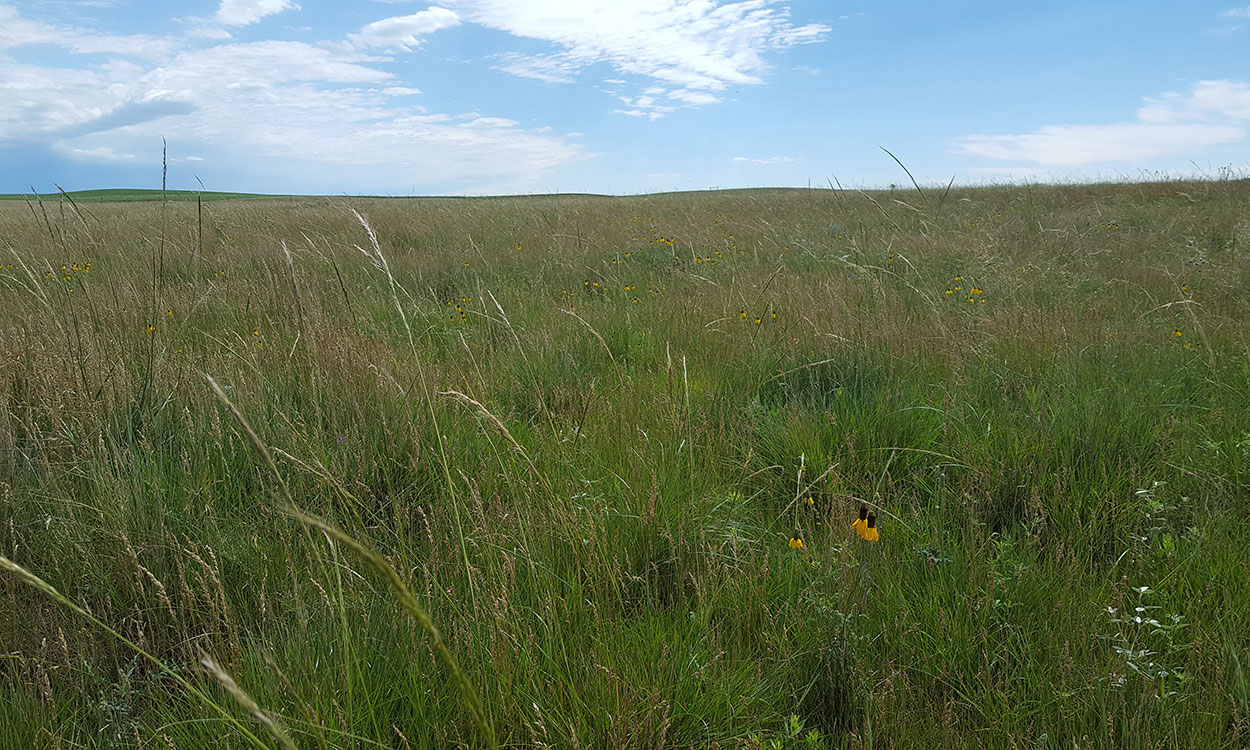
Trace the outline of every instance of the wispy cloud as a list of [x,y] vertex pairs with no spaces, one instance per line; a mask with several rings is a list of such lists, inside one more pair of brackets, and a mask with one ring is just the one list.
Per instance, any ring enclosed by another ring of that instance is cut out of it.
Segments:
[[421,37],[442,29],[458,25],[461,19],[454,11],[435,6],[414,14],[387,18],[368,24],[357,33],[348,35],[350,39],[358,48],[379,47],[409,50],[420,45]]
[[253,24],[268,16],[290,9],[299,9],[299,6],[288,0],[222,0],[215,17],[218,22],[227,26],[244,26]]
[[33,21],[21,17],[15,7],[0,4],[0,50],[30,45],[45,44],[57,46],[78,54],[114,54],[149,59],[161,59],[167,57],[174,48],[174,42],[169,39],[145,35],[105,35],[83,29]]
[[510,74],[556,83],[572,82],[586,66],[603,62],[620,72],[649,78],[671,90],[663,97],[652,95],[652,105],[631,104],[619,113],[654,118],[681,106],[697,106],[719,102],[720,98],[705,92],[761,83],[768,66],[764,56],[771,51],[823,40],[832,28],[822,24],[793,25],[788,9],[768,0],[719,3],[714,0],[646,0],[624,3],[613,0],[551,0],[538,4],[524,0],[449,0],[448,4],[468,20],[521,37],[549,42],[560,49],[546,54],[509,53],[500,58],[499,69]]
[[1232,34],[1240,31],[1246,27],[1246,22],[1250,20],[1250,6],[1231,8],[1216,15],[1217,25],[1209,30],[1215,33],[1222,35]]
[[1025,161],[1050,167],[1078,167],[1091,164],[1120,162],[1139,164],[1152,157],[1177,154],[1188,155],[1210,146],[1238,142],[1247,137],[1242,123],[1250,119],[1250,83],[1222,80],[1197,82],[1189,95],[1171,93],[1157,99],[1147,99],[1146,105],[1139,109],[1134,120],[1106,124],[1045,126],[1032,133],[1005,135],[971,135],[958,139],[954,145],[955,152],[1001,160]]
[[796,159],[785,156],[779,156],[764,158],[752,158],[740,156],[736,156],[731,159],[736,163],[745,163],[759,166],[789,163],[794,163]]

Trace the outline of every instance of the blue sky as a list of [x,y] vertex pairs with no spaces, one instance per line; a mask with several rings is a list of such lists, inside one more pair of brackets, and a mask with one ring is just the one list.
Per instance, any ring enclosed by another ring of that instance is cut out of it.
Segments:
[[467,194],[572,191],[623,193],[716,187],[824,185],[833,174],[846,186],[878,187],[908,179],[880,147],[893,151],[922,183],[1135,178],[1153,172],[1180,175],[1250,167],[1250,6],[1218,2],[917,3],[756,0],[447,0],[434,4],[398,0],[326,3],[261,0],[171,3],[142,0],[0,0],[0,192],[108,187],[160,187],[161,138],[168,140],[170,187],[317,194]]

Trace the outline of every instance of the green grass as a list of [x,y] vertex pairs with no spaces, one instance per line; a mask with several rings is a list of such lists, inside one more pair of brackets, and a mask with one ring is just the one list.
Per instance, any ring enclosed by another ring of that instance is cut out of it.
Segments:
[[[79,210],[44,195],[44,212],[0,203],[0,508],[0,692],[0,747],[243,747],[289,740],[301,748],[487,747],[492,733],[501,747],[1143,747],[1241,748],[1250,743],[1250,233],[1250,182],[1017,187],[940,192],[726,191],[632,197],[562,196],[474,199],[287,198],[280,201],[137,202]],[[863,543],[849,528],[862,501],[879,513],[880,543]]]

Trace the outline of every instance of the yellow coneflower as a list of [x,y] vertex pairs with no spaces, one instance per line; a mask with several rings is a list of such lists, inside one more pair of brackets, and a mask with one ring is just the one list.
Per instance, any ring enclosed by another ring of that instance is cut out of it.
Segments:
[[797,550],[802,550],[804,545],[801,536],[794,536],[790,538],[789,543],[790,548]]
[[861,504],[859,511],[859,517],[852,525],[852,527],[861,538],[865,537],[866,527],[866,520],[868,516],[868,509],[865,504]]
[[815,502],[813,497],[810,496],[806,498],[805,503],[808,507],[814,507]]
[[870,542],[877,542],[879,539],[879,534],[876,525],[876,518],[875,513],[869,513],[866,520],[866,527],[863,536],[864,539]]
[[1184,334],[1179,330],[1174,330],[1171,334],[1175,337],[1180,337]]

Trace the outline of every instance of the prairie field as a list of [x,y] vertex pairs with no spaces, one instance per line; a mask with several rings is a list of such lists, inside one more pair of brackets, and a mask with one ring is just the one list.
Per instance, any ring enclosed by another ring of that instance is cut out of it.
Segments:
[[[569,195],[492,198],[274,198],[108,202],[52,198],[0,201],[0,748],[1050,748],[1247,748],[1250,734],[1250,180],[881,191],[766,189],[612,197]],[[873,511],[880,540],[869,543],[851,529],[862,505]]]

